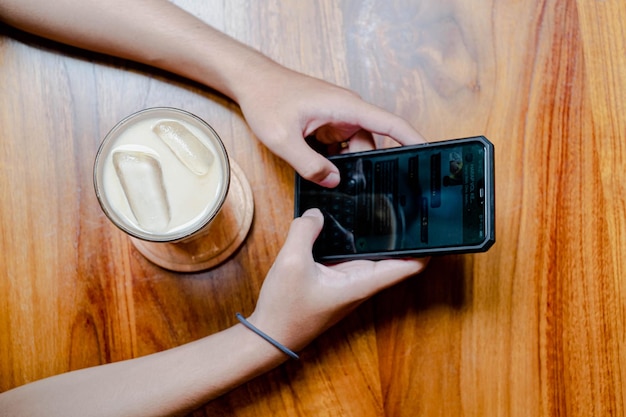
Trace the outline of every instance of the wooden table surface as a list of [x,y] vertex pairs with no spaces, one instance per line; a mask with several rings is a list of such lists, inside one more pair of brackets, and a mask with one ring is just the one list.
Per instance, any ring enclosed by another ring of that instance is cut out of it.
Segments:
[[[589,1],[442,0],[276,2],[181,1],[177,2],[209,23],[292,68],[352,88],[368,100],[405,117],[431,141],[484,134],[496,145],[497,211],[497,244],[486,254],[434,258],[426,272],[376,296],[302,352],[302,361],[291,362],[208,404],[194,415],[221,416],[620,416],[626,414],[626,181],[626,2],[619,0]],[[248,129],[237,106],[210,90],[150,68],[65,47],[0,26],[0,391],[62,372],[143,355],[182,344],[235,324],[235,311],[251,312],[263,279],[285,237],[292,213],[293,169],[267,151]],[[150,264],[131,246],[128,238],[105,218],[93,192],[92,165],[100,140],[117,121],[134,111],[153,106],[176,106],[201,116],[215,128],[250,181],[256,202],[253,228],[241,249],[222,266],[207,272],[177,275]]]

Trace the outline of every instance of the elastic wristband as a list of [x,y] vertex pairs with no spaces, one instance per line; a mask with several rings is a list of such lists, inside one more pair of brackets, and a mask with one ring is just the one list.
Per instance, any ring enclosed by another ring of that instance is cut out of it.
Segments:
[[299,356],[294,352],[271,337],[253,325],[244,318],[241,314],[237,312],[236,315],[237,319],[246,327],[261,337],[274,346],[293,359],[299,359]]

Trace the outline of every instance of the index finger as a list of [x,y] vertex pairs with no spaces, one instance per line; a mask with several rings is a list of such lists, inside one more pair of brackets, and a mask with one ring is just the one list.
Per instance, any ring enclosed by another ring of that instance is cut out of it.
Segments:
[[358,277],[353,284],[360,299],[365,299],[376,293],[424,270],[428,264],[430,258],[410,258],[408,259],[388,259],[376,261],[357,260],[334,265],[330,268]]
[[370,132],[389,137],[403,145],[410,145],[424,143],[428,142],[410,123],[403,118],[387,111],[370,103],[363,101],[360,107],[356,114],[356,123],[364,129]]

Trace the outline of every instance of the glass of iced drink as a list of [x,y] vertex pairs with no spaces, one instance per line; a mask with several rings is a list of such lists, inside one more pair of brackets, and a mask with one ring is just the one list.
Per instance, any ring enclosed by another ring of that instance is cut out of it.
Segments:
[[119,228],[128,234],[137,250],[155,264],[174,271],[189,272],[211,268],[226,260],[244,241],[251,224],[253,209],[252,193],[244,174],[235,162],[230,160],[219,136],[208,124],[193,114],[175,108],[151,108],[134,113],[117,124],[105,137],[97,153],[94,168],[94,186],[100,204],[107,217]]

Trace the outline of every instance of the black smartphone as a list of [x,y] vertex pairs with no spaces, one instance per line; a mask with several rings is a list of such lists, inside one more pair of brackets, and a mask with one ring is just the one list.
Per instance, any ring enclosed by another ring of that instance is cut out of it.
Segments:
[[325,218],[324,227],[313,248],[314,259],[324,262],[331,262],[358,259],[377,259],[395,257],[414,257],[443,254],[481,252],[489,249],[495,241],[494,148],[492,143],[483,136],[340,155],[328,157],[340,170],[341,182],[336,188],[330,189],[319,186],[296,175],[295,216],[299,216],[309,208],[320,208]]

